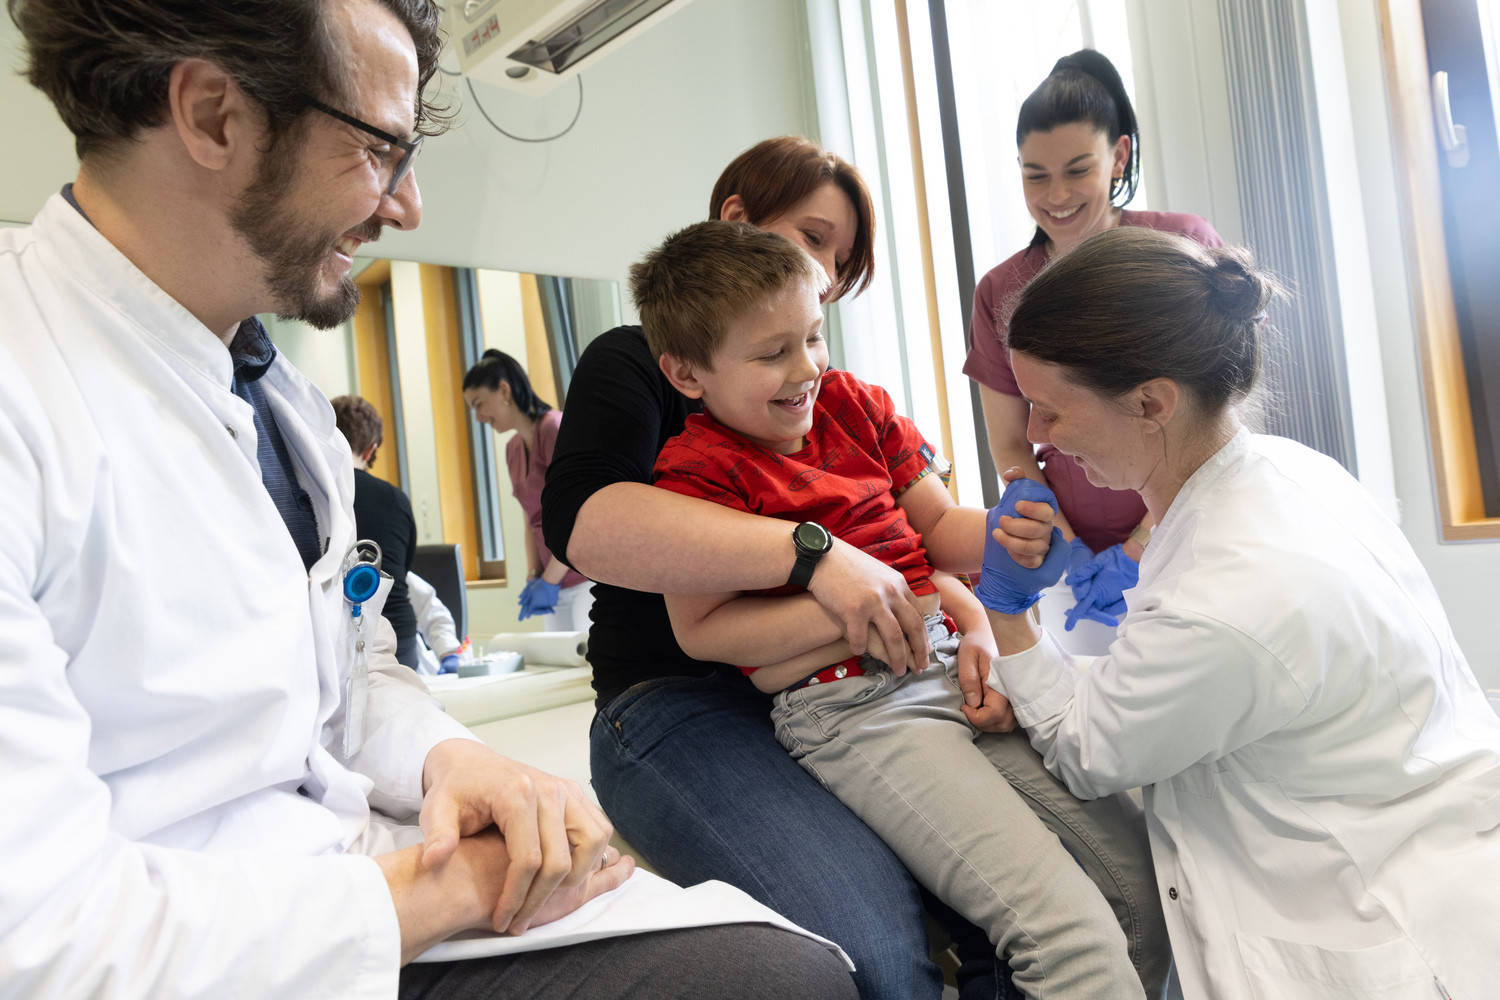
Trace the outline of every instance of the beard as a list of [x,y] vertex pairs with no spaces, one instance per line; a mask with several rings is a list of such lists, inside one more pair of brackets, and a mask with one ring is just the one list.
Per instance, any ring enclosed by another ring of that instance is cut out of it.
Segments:
[[[309,233],[306,222],[285,207],[286,194],[294,188],[299,141],[286,136],[264,154],[255,181],[242,193],[230,219],[232,225],[266,267],[266,283],[277,304],[278,317],[300,320],[322,330],[335,327],[352,317],[361,293],[349,274],[342,275],[333,291],[323,294],[319,289],[323,267],[344,232]],[[369,219],[351,232],[367,244],[380,238],[381,224]]]

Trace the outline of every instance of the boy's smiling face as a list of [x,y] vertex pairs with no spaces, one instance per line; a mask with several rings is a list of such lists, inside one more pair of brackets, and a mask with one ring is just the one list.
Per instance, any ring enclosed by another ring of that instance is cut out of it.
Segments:
[[817,289],[809,282],[797,281],[730,324],[714,356],[711,370],[696,367],[669,356],[662,357],[662,368],[678,389],[690,397],[699,399],[716,420],[757,444],[784,455],[801,450],[812,423],[812,411],[822,375],[828,366],[828,350],[821,332],[823,318]]

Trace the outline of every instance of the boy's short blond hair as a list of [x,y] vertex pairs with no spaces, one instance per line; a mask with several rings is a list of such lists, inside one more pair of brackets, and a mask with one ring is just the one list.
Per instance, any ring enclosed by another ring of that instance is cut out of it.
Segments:
[[743,222],[709,221],[695,224],[673,234],[630,268],[630,285],[648,344],[655,356],[669,355],[705,369],[712,368],[712,360],[730,324],[796,283],[806,282],[820,296],[830,282],[824,270],[809,254],[784,237]]

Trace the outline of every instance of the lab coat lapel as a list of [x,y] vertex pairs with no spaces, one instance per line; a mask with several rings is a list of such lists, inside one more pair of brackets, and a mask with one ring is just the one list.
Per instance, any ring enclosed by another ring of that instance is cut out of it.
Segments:
[[350,666],[344,629],[348,622],[340,587],[342,563],[356,536],[352,508],[353,486],[352,466],[347,445],[336,427],[332,410],[325,396],[280,354],[262,379],[268,402],[301,483],[312,499],[324,552],[308,571],[308,602],[313,627],[320,692],[319,723],[326,724],[339,712]]

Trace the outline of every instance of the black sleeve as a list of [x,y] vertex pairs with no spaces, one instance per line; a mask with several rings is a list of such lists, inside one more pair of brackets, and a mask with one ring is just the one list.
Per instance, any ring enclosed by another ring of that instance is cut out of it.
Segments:
[[553,555],[566,561],[569,540],[580,508],[596,491],[618,482],[650,483],[655,458],[667,439],[681,430],[688,414],[699,407],[678,393],[661,373],[638,327],[619,327],[596,338],[583,353],[571,381],[552,460],[547,470],[542,500],[544,538]]
[[415,556],[415,550],[418,544],[418,533],[414,518],[414,512],[409,497],[399,487],[395,492],[404,517],[407,543],[403,570],[410,572]]

